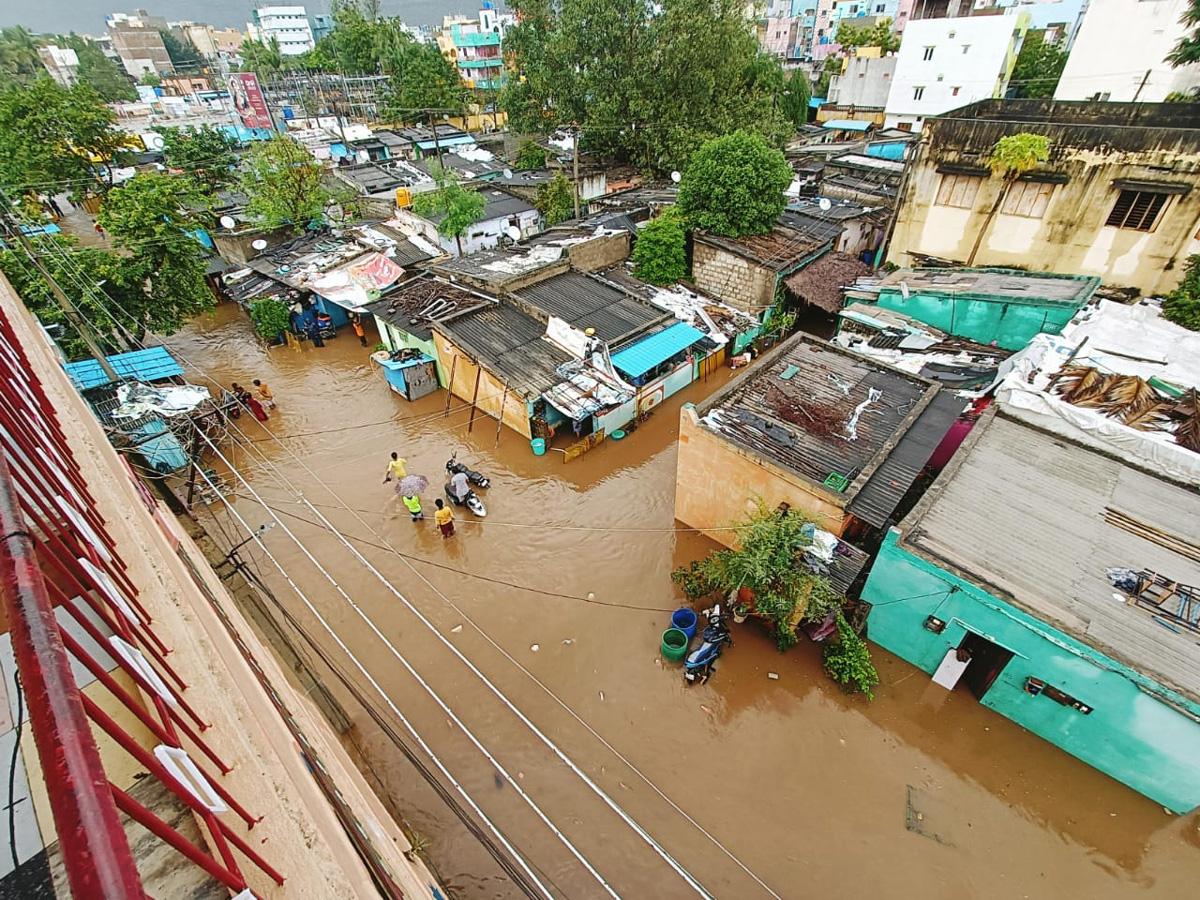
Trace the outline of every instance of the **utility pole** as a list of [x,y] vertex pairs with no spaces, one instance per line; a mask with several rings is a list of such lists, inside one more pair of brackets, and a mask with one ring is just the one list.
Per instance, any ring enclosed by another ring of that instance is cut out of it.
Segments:
[[11,230],[17,238],[31,262],[46,281],[57,303],[75,330],[84,342],[110,382],[118,381],[119,377],[111,365],[73,302],[66,294],[43,264],[34,247],[22,230],[19,223],[9,217]]
[[442,160],[439,137],[438,138],[436,119],[435,121],[433,112],[428,113],[431,128],[433,132],[436,156],[439,167],[441,166]]
[[577,125],[572,131],[573,192],[574,218],[579,220],[580,216],[579,164],[579,154],[578,139],[579,133]]
[[1152,73],[1152,70],[1147,70],[1144,75],[1134,96],[1131,102],[1138,102],[1138,99],[1149,78]]

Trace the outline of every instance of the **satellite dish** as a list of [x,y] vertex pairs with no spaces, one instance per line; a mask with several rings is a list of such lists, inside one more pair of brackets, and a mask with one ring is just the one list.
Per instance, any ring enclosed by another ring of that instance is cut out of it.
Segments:
[[236,220],[231,216],[225,215],[220,217],[220,223],[224,228],[233,229],[236,225]]
[[826,198],[821,198],[818,203],[819,207],[822,211],[828,211],[832,208],[832,204],[830,200]]
[[260,251],[266,249],[268,242],[264,239],[260,238],[253,241],[251,245],[254,249]]
[[502,174],[505,179],[513,179],[513,171],[509,168],[505,168],[502,173]]
[[506,234],[512,241],[519,241],[521,236],[520,229],[514,226],[509,226],[506,230]]
[[672,181],[677,184],[681,182],[681,173],[678,171],[672,171],[670,176]]

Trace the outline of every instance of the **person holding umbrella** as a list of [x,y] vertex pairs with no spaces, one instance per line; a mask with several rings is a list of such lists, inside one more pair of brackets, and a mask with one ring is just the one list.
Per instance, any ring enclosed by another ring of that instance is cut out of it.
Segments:
[[396,493],[400,495],[414,522],[420,521],[424,519],[423,511],[419,494],[428,487],[428,481],[424,476],[416,475],[406,475],[397,482]]

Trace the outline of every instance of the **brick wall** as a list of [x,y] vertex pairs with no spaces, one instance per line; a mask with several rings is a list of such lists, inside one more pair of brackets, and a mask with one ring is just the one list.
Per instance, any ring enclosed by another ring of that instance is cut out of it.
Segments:
[[689,403],[681,409],[678,448],[675,518],[724,545],[732,546],[737,532],[711,529],[721,528],[748,517],[755,509],[755,497],[760,497],[772,509],[784,500],[794,508],[816,515],[819,526],[840,536],[851,518],[835,500],[834,495],[719,437],[702,426],[693,406]]
[[594,272],[622,263],[628,258],[630,251],[630,234],[626,231],[622,231],[618,234],[601,236],[569,248],[569,256],[572,266],[583,271]]
[[753,315],[757,315],[773,304],[776,284],[775,273],[748,260],[698,240],[694,243],[693,266],[693,279],[700,290]]

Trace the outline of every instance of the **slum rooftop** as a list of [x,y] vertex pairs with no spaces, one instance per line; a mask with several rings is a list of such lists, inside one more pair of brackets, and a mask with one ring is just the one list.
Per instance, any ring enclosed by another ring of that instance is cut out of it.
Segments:
[[[1200,635],[1182,625],[1165,625],[1148,610],[1121,601],[1105,575],[1108,568],[1150,569],[1171,581],[1200,588],[1200,563],[1192,549],[1200,520],[1200,494],[1002,415],[987,413],[928,494],[902,525],[904,544],[1044,621],[1200,703]],[[1145,524],[1131,534],[1110,511],[1115,511]]]
[[814,233],[778,223],[771,232],[761,235],[750,235],[736,238],[716,235],[706,231],[697,231],[694,238],[696,242],[714,246],[740,257],[745,258],[778,272],[792,269],[804,260],[824,251],[831,243],[831,237],[823,232]]
[[837,482],[837,475],[849,480],[843,491],[830,486],[831,493],[842,495],[851,513],[878,527],[885,523],[966,404],[931,381],[893,368],[798,333],[698,409],[703,425],[724,439],[781,468],[792,471],[814,485]]
[[602,279],[576,271],[569,271],[518,289],[517,296],[523,301],[550,316],[555,316],[582,330],[595,329],[596,336],[615,347],[622,342],[654,325],[659,324],[674,317],[662,310],[633,297]]
[[534,246],[528,249],[490,249],[442,261],[433,266],[434,270],[451,278],[460,277],[486,283],[498,289],[506,283],[529,275],[539,270],[557,264],[562,257],[562,246]]
[[[486,206],[479,220],[484,221],[507,217],[516,216],[522,213],[533,211],[534,207],[525,201],[504,191],[491,187],[483,187],[477,192],[484,198]],[[439,224],[446,214],[442,213],[423,217],[435,224]]]
[[973,295],[1013,300],[1028,299],[1056,301],[1077,306],[1089,298],[1099,284],[1099,277],[1045,273],[1029,273],[1018,270],[985,268],[908,268],[895,270],[877,283],[876,290],[903,290],[902,284],[910,291],[926,294],[954,296]]
[[946,119],[1061,124],[1101,128],[1200,129],[1200,109],[1193,108],[1191,104],[1073,101],[1025,99],[1012,100],[988,99],[969,104],[931,119]]
[[495,298],[461,287],[427,272],[384,291],[379,300],[366,306],[367,311],[376,317],[421,340],[430,340],[432,324],[496,303]]

